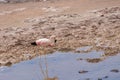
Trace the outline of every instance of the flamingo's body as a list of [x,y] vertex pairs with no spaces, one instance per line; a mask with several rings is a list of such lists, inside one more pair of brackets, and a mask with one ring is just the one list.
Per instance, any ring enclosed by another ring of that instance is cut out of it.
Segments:
[[36,44],[40,46],[53,46],[54,45],[52,41],[51,43],[51,40],[46,38],[44,38],[36,40]]
[[56,41],[55,37],[51,36],[53,37],[50,37],[50,39],[44,38],[39,39],[34,42],[31,43],[31,45],[32,45],[45,46],[43,47],[48,46],[54,46],[54,44],[55,44],[57,40]]

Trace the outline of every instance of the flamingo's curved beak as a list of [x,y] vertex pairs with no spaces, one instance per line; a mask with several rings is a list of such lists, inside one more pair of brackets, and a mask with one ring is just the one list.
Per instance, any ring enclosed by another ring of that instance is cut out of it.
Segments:
[[57,42],[56,38],[54,42],[56,43]]

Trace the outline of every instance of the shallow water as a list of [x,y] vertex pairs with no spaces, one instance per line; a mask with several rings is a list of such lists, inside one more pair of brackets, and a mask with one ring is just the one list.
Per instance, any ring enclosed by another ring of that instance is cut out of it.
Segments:
[[[65,53],[61,52],[56,52],[53,54],[51,54],[47,55],[49,77],[53,77],[56,76],[60,79],[58,80],[96,80],[100,79],[105,80],[120,80],[120,71],[119,73],[120,67],[120,58],[119,60],[120,54],[117,54],[119,55],[109,57],[103,61],[102,61],[98,63],[90,63],[85,60],[88,58],[97,58],[101,57],[102,53],[103,54],[105,53],[102,51],[92,51],[88,53],[77,53],[69,52]],[[38,57],[37,58],[30,60],[21,62],[17,64],[15,64],[10,67],[1,67],[0,70],[0,80],[42,80],[43,78],[43,77],[40,71],[40,65],[39,63],[41,58],[42,65],[45,70],[44,59],[45,56],[40,57],[42,58]],[[112,72],[110,71],[117,68],[118,72]],[[76,59],[82,58],[82,60],[78,60]],[[79,71],[83,71],[83,73],[81,72]]]

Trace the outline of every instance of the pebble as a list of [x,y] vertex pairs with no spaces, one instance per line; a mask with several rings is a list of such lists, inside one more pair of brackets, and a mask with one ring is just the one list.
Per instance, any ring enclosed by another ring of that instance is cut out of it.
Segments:
[[103,77],[106,78],[108,78],[108,76]]
[[5,66],[11,66],[12,64],[12,62],[8,61],[9,62],[5,63]]
[[118,73],[120,71],[117,69],[112,69],[111,72]]
[[83,74],[81,73],[87,73],[89,71],[82,70],[77,73]]
[[102,78],[98,78],[98,80],[102,80]]

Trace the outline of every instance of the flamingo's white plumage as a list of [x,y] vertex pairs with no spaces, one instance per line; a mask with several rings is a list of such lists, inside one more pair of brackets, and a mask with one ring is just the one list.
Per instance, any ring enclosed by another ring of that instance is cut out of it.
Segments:
[[51,36],[50,39],[44,38],[39,39],[34,42],[31,43],[31,45],[46,46],[54,46],[56,42],[57,41],[55,36]]

